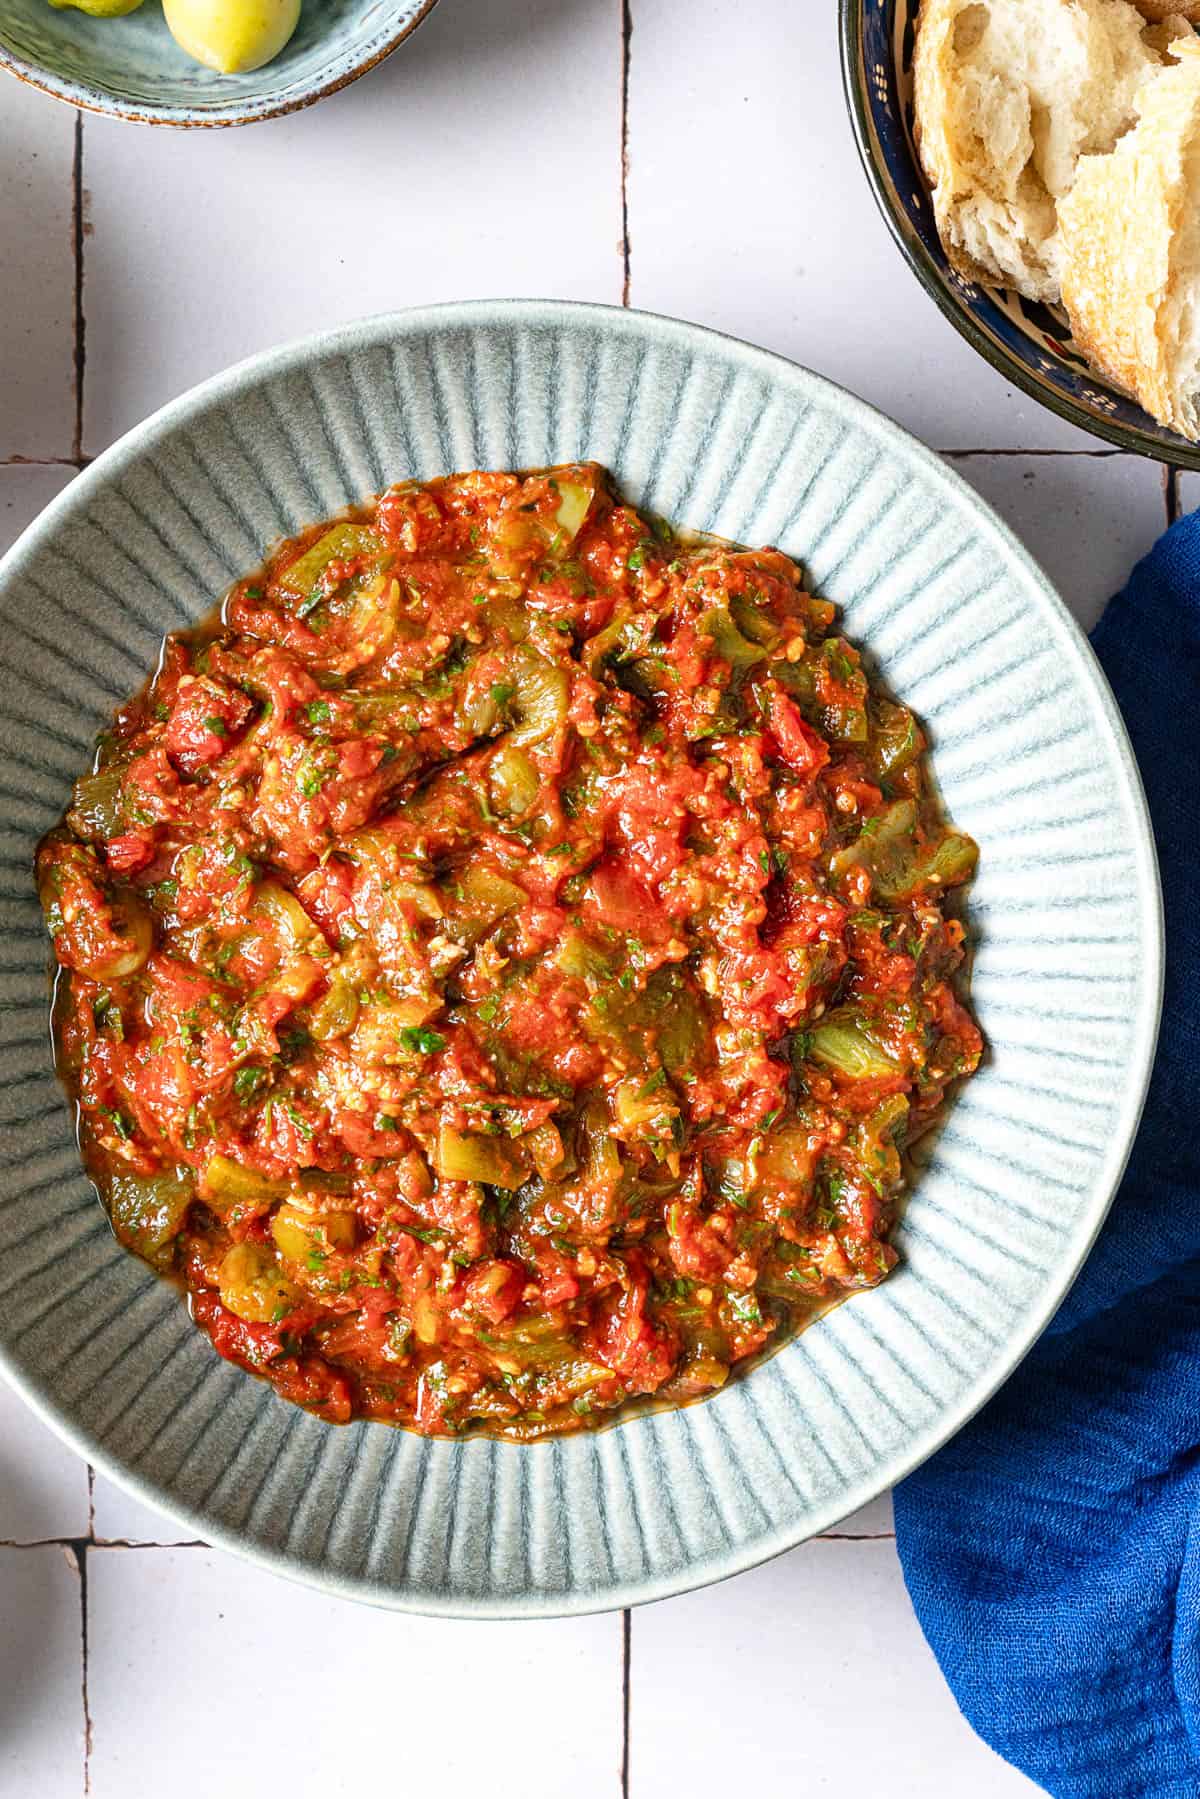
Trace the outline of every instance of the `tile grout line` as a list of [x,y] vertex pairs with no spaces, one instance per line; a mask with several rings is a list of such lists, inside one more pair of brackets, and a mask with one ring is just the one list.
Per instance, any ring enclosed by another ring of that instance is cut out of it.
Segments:
[[83,1747],[82,1790],[85,1799],[91,1792],[92,1719],[90,1710],[89,1677],[88,1551],[92,1544],[88,1537],[60,1540],[60,1545],[73,1560],[79,1583],[80,1597],[81,1693],[84,1733]]
[[81,1548],[80,1559],[82,1654],[82,1698],[84,1722],[84,1746],[83,1791],[85,1799],[91,1790],[91,1761],[93,1741],[93,1724],[90,1706],[89,1675],[90,1635],[89,1596],[88,1582],[89,1570],[88,1551],[89,1545],[85,1543]]
[[620,184],[622,231],[621,246],[623,265],[622,304],[625,308],[630,306],[631,286],[631,255],[629,225],[629,103],[632,31],[632,0],[621,0],[621,36],[622,42],[620,128]]
[[827,1531],[805,1541],[814,1543],[835,1542],[895,1542],[895,1531],[888,1531],[869,1533],[858,1533]]
[[1054,447],[1032,448],[1010,447],[945,448],[934,451],[944,459],[956,461],[975,457],[1038,458],[1067,457],[1098,459],[1110,459],[1134,456],[1134,452],[1114,448],[1108,449],[1069,449]]
[[90,1549],[166,1550],[199,1548],[208,1550],[212,1546],[202,1539],[167,1541],[163,1542],[139,1539],[111,1539],[90,1535],[86,1537],[54,1537],[39,1539],[0,1539],[0,1549],[37,1550],[57,1547],[76,1554],[81,1544]]
[[151,1540],[111,1538],[96,1538],[92,1547],[105,1550],[146,1550],[211,1549],[212,1545],[202,1539],[192,1539],[161,1542]]
[[630,1799],[630,1741],[632,1614],[628,1607],[622,1611],[622,1751],[620,1769],[620,1785],[621,1799]]
[[94,459],[87,455],[55,457],[31,457],[18,454],[0,458],[0,468],[67,468],[77,471],[87,468]]
[[86,362],[86,326],[83,303],[84,279],[84,241],[85,237],[83,172],[83,112],[76,110],[72,172],[73,205],[72,210],[74,269],[74,429],[71,461],[79,468],[83,462],[84,383]]

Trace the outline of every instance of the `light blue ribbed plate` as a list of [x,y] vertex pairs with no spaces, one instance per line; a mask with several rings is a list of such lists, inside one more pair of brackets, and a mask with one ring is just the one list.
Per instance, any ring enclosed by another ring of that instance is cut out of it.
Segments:
[[[856,398],[775,357],[680,323],[595,307],[523,302],[469,304],[385,317],[255,359],[172,404],[101,457],[39,518],[1,565],[0,1117],[7,1147],[1,1174],[0,1347],[7,1376],[57,1432],[110,1476],[213,1542],[335,1591],[402,1608],[458,1615],[559,1615],[645,1601],[717,1579],[771,1556],[837,1520],[913,1468],[981,1404],[1045,1325],[1093,1240],[1126,1160],[1152,1058],[1160,994],[1161,928],[1156,865],[1137,773],[1109,692],[1081,635],[1034,565],[979,499],[931,454]],[[153,665],[163,631],[191,623],[278,538],[398,479],[482,466],[522,468],[578,458],[604,462],[633,501],[678,522],[752,544],[775,543],[803,561],[892,684],[932,725],[937,772],[954,819],[983,846],[971,912],[977,947],[973,993],[991,1051],[931,1151],[898,1236],[904,1264],[880,1289],[850,1300],[754,1371],[703,1404],[536,1446],[427,1440],[374,1425],[330,1428],[215,1356],[172,1291],[116,1246],[78,1164],[69,1115],[46,1049],[47,950],[29,868],[36,839],[58,815],[97,730]]]

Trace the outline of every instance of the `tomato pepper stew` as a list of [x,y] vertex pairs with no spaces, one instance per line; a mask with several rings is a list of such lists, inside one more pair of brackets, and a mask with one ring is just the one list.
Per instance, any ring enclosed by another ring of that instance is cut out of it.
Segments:
[[602,1422],[634,1397],[677,1403],[720,1387],[734,1366],[843,1293],[879,1283],[898,1259],[889,1242],[906,1144],[930,1121],[950,1082],[978,1066],[982,1040],[952,986],[964,937],[943,896],[974,869],[976,846],[945,826],[928,783],[918,722],[869,686],[858,655],[784,554],[679,540],[617,499],[597,466],[528,474],[474,473],[390,489],[374,506],[287,543],[199,632],[169,639],[154,681],[117,716],[63,823],[39,847],[38,884],[61,972],[55,1005],[61,1068],[79,1104],[83,1153],[121,1242],[186,1285],[193,1317],[219,1352],[331,1421],[370,1416],[440,1435],[475,1427],[524,1438]]

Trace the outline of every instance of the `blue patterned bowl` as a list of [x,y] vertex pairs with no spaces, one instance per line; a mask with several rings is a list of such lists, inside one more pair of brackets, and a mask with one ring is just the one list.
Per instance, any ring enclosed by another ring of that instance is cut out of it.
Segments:
[[394,50],[432,9],[437,0],[304,0],[298,28],[283,52],[263,68],[240,75],[223,75],[196,63],[174,42],[156,0],[149,0],[134,14],[114,19],[94,19],[71,7],[57,11],[44,0],[5,0],[0,13],[0,67],[75,106],[136,122],[198,127],[242,124],[280,116],[308,105],[354,81]]
[[1092,370],[1075,347],[1064,309],[1027,301],[1014,292],[969,282],[951,267],[938,239],[929,193],[913,143],[912,62],[919,0],[839,0],[843,77],[849,109],[865,171],[885,221],[918,280],[951,323],[1007,379],[1066,420],[1120,447],[1188,468],[1200,468],[1200,448],[1158,423],[1133,399]]
[[[658,1598],[744,1569],[825,1528],[902,1476],[960,1425],[1009,1372],[1051,1316],[1104,1218],[1136,1126],[1154,1046],[1162,966],[1157,873],[1138,776],[1111,696],[1077,627],[1018,544],[953,471],[866,405],[791,363],[690,326],[607,308],[519,301],[443,307],[374,320],[256,358],[166,407],[82,473],[0,563],[0,1207],[0,1367],[48,1423],[107,1474],[199,1535],[326,1588],[391,1606],[458,1615],[564,1614]],[[46,1044],[47,946],[30,870],[35,841],[59,813],[97,730],[154,664],[162,633],[191,623],[278,538],[396,480],[479,466],[524,467],[598,458],[637,505],[728,539],[777,544],[803,561],[892,686],[930,722],[938,776],[954,818],[983,845],[971,902],[975,998],[990,1054],[928,1150],[898,1236],[903,1265],[701,1405],[637,1417],[596,1434],[528,1445],[425,1439],[368,1422],[337,1429],[297,1410],[211,1352],[174,1291],[116,1245],[85,1178]]]

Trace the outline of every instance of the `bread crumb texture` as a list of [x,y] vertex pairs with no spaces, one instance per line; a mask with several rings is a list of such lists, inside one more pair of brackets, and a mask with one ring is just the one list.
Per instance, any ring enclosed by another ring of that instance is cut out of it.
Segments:
[[918,151],[933,194],[938,230],[951,262],[967,277],[1014,287],[1031,299],[1054,303],[1060,296],[1063,253],[1058,208],[1074,185],[1080,158],[1109,152],[1136,121],[1138,93],[1146,81],[1163,73],[1169,44],[1191,32],[1178,16],[1153,26],[1126,0],[921,0],[914,63],[914,94]]
[[1140,93],[1138,122],[1109,155],[1084,157],[1072,192],[1059,209],[1062,234],[1062,292],[1078,347],[1102,373],[1134,394],[1155,419],[1194,441],[1200,434],[1200,64],[1200,39],[1190,36],[1174,45],[1174,63]]

